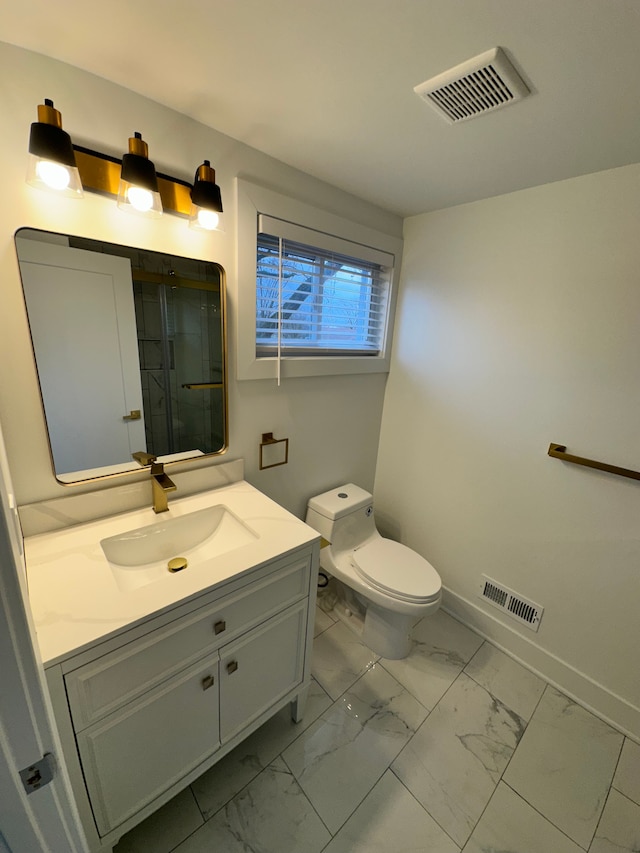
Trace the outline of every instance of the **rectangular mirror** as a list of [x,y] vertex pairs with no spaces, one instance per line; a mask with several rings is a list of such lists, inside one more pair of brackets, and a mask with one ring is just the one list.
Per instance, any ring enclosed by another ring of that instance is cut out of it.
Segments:
[[224,270],[218,264],[70,236],[24,228],[17,231],[15,240],[55,475],[64,484],[134,471],[148,463],[148,454],[166,462],[224,453],[228,441]]

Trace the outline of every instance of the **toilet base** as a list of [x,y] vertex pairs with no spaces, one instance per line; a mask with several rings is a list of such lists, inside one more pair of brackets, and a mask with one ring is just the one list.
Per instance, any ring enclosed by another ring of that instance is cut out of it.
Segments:
[[411,648],[410,631],[417,620],[412,616],[383,610],[371,604],[366,611],[362,641],[371,649],[384,658],[395,660],[407,657]]
[[338,593],[338,598],[333,608],[333,612],[369,649],[383,658],[392,659],[401,659],[407,657],[411,648],[410,631],[420,619],[414,616],[389,611],[369,602],[363,603],[359,595],[349,587],[334,578]]

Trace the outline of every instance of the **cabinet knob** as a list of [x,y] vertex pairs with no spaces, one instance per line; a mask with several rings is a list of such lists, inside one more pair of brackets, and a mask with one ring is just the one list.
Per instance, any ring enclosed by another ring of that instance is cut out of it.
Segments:
[[214,685],[214,677],[210,675],[202,679],[202,687],[203,691],[208,689]]
[[227,663],[226,668],[228,673],[231,674],[235,672],[238,668],[238,663],[234,660]]
[[214,623],[214,633],[217,635],[225,631],[226,629],[226,623],[223,619]]

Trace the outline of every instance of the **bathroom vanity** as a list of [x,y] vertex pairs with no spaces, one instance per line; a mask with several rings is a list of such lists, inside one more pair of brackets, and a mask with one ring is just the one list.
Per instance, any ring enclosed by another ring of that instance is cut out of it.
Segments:
[[[147,508],[26,538],[25,547],[30,601],[53,707],[79,812],[92,851],[110,851],[121,836],[205,771],[288,702],[295,720],[301,718],[308,688],[319,546],[318,534],[244,481],[232,485],[173,501],[162,519]],[[188,567],[173,573],[166,568],[170,557],[185,557]]]

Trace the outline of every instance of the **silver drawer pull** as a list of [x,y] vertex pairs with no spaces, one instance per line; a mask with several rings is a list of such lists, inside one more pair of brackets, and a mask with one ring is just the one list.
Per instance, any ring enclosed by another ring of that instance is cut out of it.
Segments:
[[202,690],[206,690],[210,688],[214,685],[214,677],[210,675],[202,679]]
[[226,666],[227,672],[230,674],[234,673],[238,668],[238,663],[234,660],[229,662]]
[[217,635],[225,631],[226,629],[226,623],[223,619],[214,623],[214,633]]

